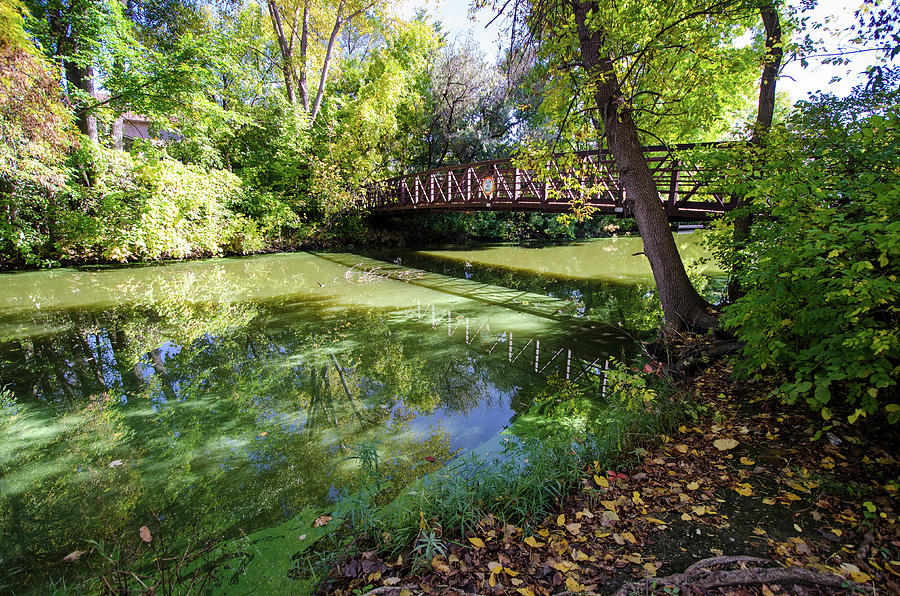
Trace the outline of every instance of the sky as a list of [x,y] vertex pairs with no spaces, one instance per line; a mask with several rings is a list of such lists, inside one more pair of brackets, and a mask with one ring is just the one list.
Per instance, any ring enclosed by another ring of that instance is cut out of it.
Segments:
[[[832,92],[840,96],[846,95],[861,78],[857,75],[868,66],[872,58],[870,52],[848,56],[852,61],[850,65],[838,66],[821,63],[822,58],[810,58],[808,68],[803,68],[798,60],[784,66],[782,76],[778,83],[779,91],[788,93],[792,102],[807,98],[809,93],[821,90]],[[425,7],[436,21],[441,22],[450,35],[471,36],[478,42],[488,60],[496,58],[501,41],[505,38],[498,21],[489,27],[485,27],[494,15],[489,10],[483,10],[476,14],[474,22],[469,16],[470,0],[435,0],[425,3],[421,0],[404,0],[401,12],[404,17],[411,17],[417,8]],[[815,10],[808,12],[811,21],[825,24],[820,35],[829,51],[849,47],[850,34],[840,31],[856,21],[852,13],[862,4],[862,0],[820,0]],[[842,81],[832,82],[833,77],[840,77]]]

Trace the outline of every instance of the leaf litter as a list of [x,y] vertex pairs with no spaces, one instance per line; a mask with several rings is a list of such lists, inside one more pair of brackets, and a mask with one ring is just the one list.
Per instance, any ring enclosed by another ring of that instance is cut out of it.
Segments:
[[[830,421],[840,442],[820,436],[818,425],[803,408],[786,406],[768,397],[772,388],[764,383],[736,383],[727,364],[719,362],[701,376],[680,385],[714,413],[711,419],[679,427],[673,436],[660,436],[657,447],[621,470],[604,470],[596,463],[584,472],[581,488],[566,498],[560,510],[534,528],[519,528],[490,516],[480,521],[479,532],[462,542],[447,540],[447,555],[437,555],[428,570],[413,569],[409,561],[390,564],[369,551],[349,560],[360,573],[336,578],[325,591],[335,594],[512,594],[534,595],[567,594],[656,593],[707,594],[851,594],[867,589],[876,593],[900,593],[900,526],[897,522],[897,494],[900,489],[900,466],[892,453],[893,431],[874,432]],[[738,578],[734,585],[706,587],[716,577]],[[375,560],[381,576],[373,583],[361,563],[371,571]]]

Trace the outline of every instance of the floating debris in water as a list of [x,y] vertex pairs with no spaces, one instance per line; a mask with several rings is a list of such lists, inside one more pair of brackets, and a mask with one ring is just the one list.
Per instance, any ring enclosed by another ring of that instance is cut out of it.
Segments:
[[408,269],[400,271],[392,270],[386,270],[379,266],[376,266],[369,269],[362,269],[358,271],[356,267],[362,267],[362,263],[358,263],[347,270],[344,276],[346,280],[351,283],[358,283],[369,284],[376,283],[385,279],[389,279],[408,282],[414,279],[418,279],[424,277],[424,272],[413,269]]

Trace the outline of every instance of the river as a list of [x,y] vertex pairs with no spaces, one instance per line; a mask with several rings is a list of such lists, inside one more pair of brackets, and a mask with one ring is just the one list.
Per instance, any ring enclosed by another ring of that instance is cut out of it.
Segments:
[[[156,516],[177,545],[180,536],[244,534],[281,523],[304,508],[332,505],[357,467],[353,455],[361,444],[376,445],[388,479],[407,483],[465,452],[487,444],[524,412],[551,375],[577,382],[602,371],[610,357],[626,357],[635,351],[635,338],[658,323],[649,269],[637,238],[618,238],[547,247],[492,246],[411,251],[297,253],[128,267],[89,267],[0,275],[0,538],[0,586],[40,593],[51,579],[76,576],[75,565],[61,561],[67,554],[88,549],[88,539],[111,543]],[[687,261],[703,256],[695,235],[679,235],[679,247]]]

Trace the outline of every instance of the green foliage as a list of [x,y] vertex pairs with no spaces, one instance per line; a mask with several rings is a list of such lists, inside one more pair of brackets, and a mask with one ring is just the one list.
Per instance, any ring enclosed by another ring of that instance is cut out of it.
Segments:
[[435,556],[440,555],[442,556],[446,554],[446,549],[437,532],[432,531],[427,533],[423,532],[417,539],[413,551],[416,557],[416,563],[413,567],[421,567],[432,560]]
[[737,266],[737,277],[747,294],[725,310],[723,321],[746,345],[735,369],[747,376],[757,371],[775,371],[783,380],[780,390],[788,403],[803,399],[813,408],[830,418],[829,406],[850,408],[850,420],[882,410],[889,416],[895,410],[897,381],[900,370],[900,330],[897,325],[900,308],[900,169],[900,117],[896,93],[874,94],[858,89],[854,96],[841,100],[826,95],[800,105],[788,123],[769,134],[766,148],[734,148],[723,164],[729,190],[747,197],[755,214],[755,224],[747,244],[735,247],[726,227],[713,237],[715,252]]
[[[381,8],[366,15],[348,35],[358,35],[366,50],[333,57],[331,79],[314,129],[306,107],[288,104],[272,87],[271,70],[277,49],[267,20],[255,6],[204,7],[189,0],[139,0],[125,5],[118,1],[91,0],[57,7],[42,0],[28,0],[29,13],[17,0],[3,1],[0,26],[5,43],[0,86],[27,92],[3,94],[3,143],[0,165],[0,205],[8,215],[0,224],[0,268],[32,266],[57,262],[177,258],[293,248],[312,242],[335,243],[364,237],[359,218],[348,216],[361,185],[398,168],[420,123],[431,58],[439,42],[434,28],[421,18],[407,22],[388,18]],[[96,117],[101,145],[114,146],[113,126],[123,114],[133,122],[136,114],[150,121],[149,139],[135,139],[130,154],[113,154],[85,144],[64,160],[71,143],[68,121],[74,115],[85,131]],[[58,101],[62,91],[40,62],[29,35],[39,42],[44,53],[65,71],[67,106]],[[328,4],[313,7],[312,31],[328,28],[339,8]],[[322,59],[313,40],[307,62],[312,66]]]
[[[612,61],[621,89],[622,99],[628,103],[645,144],[717,140],[727,131],[733,121],[749,112],[759,75],[758,65],[764,38],[757,34],[752,44],[740,46],[733,41],[754,26],[759,27],[757,5],[673,0],[653,0],[627,3],[600,0],[585,24],[593,31],[602,31],[603,46],[594,50]],[[548,145],[551,152],[592,148],[597,143],[592,77],[597,74],[572,66],[580,44],[570,5],[552,2],[517,12],[521,37],[533,37],[540,42],[537,49],[541,65],[535,74],[540,77],[541,103],[535,116],[536,125],[530,132],[531,140]],[[500,8],[504,3],[481,0],[477,4]]]
[[21,0],[3,0],[0,3],[0,43],[7,47],[18,49],[24,49],[28,51],[34,51],[34,47],[27,35],[24,29],[24,15],[27,14],[27,10]]
[[589,441],[604,441],[605,447],[593,446],[592,458],[613,458],[619,452],[637,447],[642,441],[667,432],[681,415],[675,406],[674,388],[666,377],[648,365],[642,370],[628,367],[615,358],[610,358],[604,376],[596,378],[587,386],[576,386],[561,380],[555,380],[537,397],[528,412],[516,419],[513,429],[517,435],[538,440],[550,438],[569,440],[573,437],[583,437]]
[[234,143],[244,146],[240,156],[236,156],[233,165],[248,185],[272,192],[290,205],[292,201],[299,201],[309,190],[311,140],[305,113],[296,106],[291,106],[278,97],[274,102],[256,111],[256,120],[239,130]]
[[259,225],[230,210],[230,206],[248,201],[239,179],[226,171],[209,171],[166,158],[134,156],[128,153],[106,149],[85,141],[73,158],[77,166],[89,168],[93,182],[89,187],[73,186],[80,203],[90,206],[90,213],[69,213],[64,217],[67,243],[63,248],[63,255],[95,254],[105,260],[120,261],[217,255],[227,248],[245,252],[261,246]]
[[22,41],[20,4],[4,2],[0,7],[3,30],[0,34],[10,38],[0,41],[0,154],[0,210],[4,215],[0,220],[0,267],[46,264],[51,254],[46,246],[54,240],[56,231],[57,196],[69,173],[61,164],[72,141],[70,116],[60,99],[60,88],[44,61],[37,56],[33,45]]
[[438,39],[432,27],[420,19],[407,23],[397,23],[385,31],[385,45],[357,65],[350,63],[341,80],[337,81],[332,109],[330,113],[329,155],[318,154],[341,170],[343,178],[352,186],[385,176],[390,172],[394,162],[404,162],[407,149],[404,136],[418,132],[410,129],[411,120],[422,98],[431,55],[437,47]]
[[469,213],[451,213],[411,214],[388,220],[386,227],[393,231],[400,231],[411,244],[432,244],[436,242],[463,243],[474,241],[501,241],[505,242],[544,241],[566,242],[584,238],[606,237],[621,232],[634,231],[634,219],[618,219],[613,216],[590,216],[579,220],[567,214],[480,211]]

